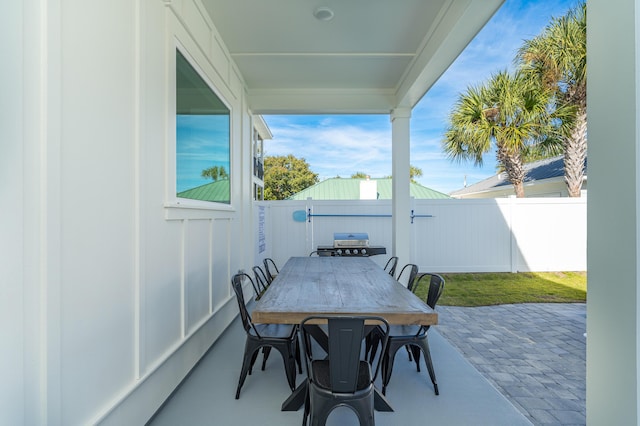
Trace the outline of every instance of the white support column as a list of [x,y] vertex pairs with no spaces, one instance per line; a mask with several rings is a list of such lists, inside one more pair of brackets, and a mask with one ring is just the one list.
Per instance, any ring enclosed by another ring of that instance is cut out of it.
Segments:
[[410,177],[409,173],[410,165],[410,126],[411,108],[398,108],[391,111],[392,133],[392,166],[393,184],[392,189],[393,193],[392,208],[392,230],[393,234],[392,255],[399,257],[399,266],[410,262],[411,257],[410,212]]
[[587,425],[616,424],[639,425],[640,419],[640,271],[639,265],[640,239],[640,120],[638,113],[640,106],[640,3],[636,0],[618,0],[614,7],[609,0],[589,0],[587,18],[589,161],[587,265],[588,269],[587,350]]

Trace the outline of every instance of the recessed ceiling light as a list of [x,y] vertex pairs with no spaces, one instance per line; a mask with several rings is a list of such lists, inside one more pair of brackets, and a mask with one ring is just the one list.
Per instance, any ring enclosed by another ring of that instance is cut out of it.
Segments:
[[321,21],[329,21],[334,18],[334,13],[330,8],[326,7],[319,7],[314,10],[313,14],[315,18]]

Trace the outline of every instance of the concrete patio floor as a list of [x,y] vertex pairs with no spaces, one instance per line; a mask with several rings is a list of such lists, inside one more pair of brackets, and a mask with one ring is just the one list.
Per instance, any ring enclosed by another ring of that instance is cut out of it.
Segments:
[[[289,425],[300,425],[302,421],[302,410],[295,412],[284,412],[280,410],[281,403],[291,394],[284,375],[282,360],[276,352],[270,357],[265,372],[257,369],[246,380],[238,401],[234,398],[240,369],[244,342],[244,331],[237,319],[213,346],[173,395],[149,422],[149,426],[204,425],[239,425],[256,424],[284,426]],[[436,396],[423,363],[420,374],[416,372],[414,364],[409,362],[402,353],[397,356],[392,378],[387,391],[387,397],[395,411],[390,413],[376,412],[376,425],[420,424],[441,425],[483,425],[504,426],[528,425],[533,424],[451,344],[438,333],[436,327],[430,331],[430,346],[441,395]],[[330,415],[328,425],[341,425],[358,424],[355,415],[347,408],[338,408]],[[299,384],[304,377],[299,375],[297,379]]]

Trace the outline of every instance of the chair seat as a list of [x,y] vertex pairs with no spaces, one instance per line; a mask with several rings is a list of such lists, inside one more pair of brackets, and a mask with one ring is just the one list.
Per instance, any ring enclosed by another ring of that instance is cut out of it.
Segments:
[[[287,324],[254,324],[255,328],[262,338],[287,338],[292,336],[296,331],[296,326]],[[253,328],[248,333],[255,337],[255,332]]]
[[[312,372],[315,383],[318,386],[325,389],[331,389],[330,376],[330,360],[314,360],[312,363]],[[359,364],[358,376],[356,386],[356,391],[367,389],[371,384],[371,373],[370,364],[366,361],[361,360]]]

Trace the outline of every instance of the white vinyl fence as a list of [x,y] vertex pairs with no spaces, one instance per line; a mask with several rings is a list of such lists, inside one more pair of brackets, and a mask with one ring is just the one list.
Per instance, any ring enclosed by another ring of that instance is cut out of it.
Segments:
[[[411,263],[418,264],[420,272],[508,272],[531,271],[586,271],[586,197],[580,198],[529,198],[418,200],[412,200],[412,208],[407,213],[407,221],[411,222],[412,238]],[[264,257],[271,257],[281,266],[290,256],[306,256],[320,245],[332,245],[334,232],[368,232],[371,245],[381,245],[387,248],[387,255],[372,256],[372,260],[383,265],[391,254],[392,241],[391,200],[322,201],[308,200],[304,201],[265,201],[255,203],[256,233],[256,264]]]

